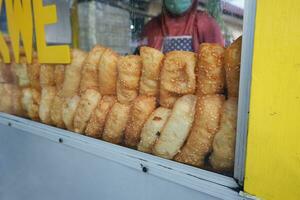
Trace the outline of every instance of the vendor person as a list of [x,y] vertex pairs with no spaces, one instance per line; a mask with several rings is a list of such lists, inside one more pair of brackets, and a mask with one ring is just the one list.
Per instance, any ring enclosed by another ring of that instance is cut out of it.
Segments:
[[215,19],[205,12],[197,10],[198,0],[163,0],[163,6],[161,14],[151,20],[146,24],[142,33],[141,46],[146,45],[161,50],[165,53],[171,51],[177,50],[192,51],[197,52],[200,44],[205,42],[210,43],[218,43],[224,46],[224,40],[222,36],[221,30]]

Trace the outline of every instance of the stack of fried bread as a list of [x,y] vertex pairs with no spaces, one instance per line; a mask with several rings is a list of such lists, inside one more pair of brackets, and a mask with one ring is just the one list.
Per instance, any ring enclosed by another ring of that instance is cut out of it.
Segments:
[[27,64],[25,56],[21,55],[19,63],[4,64],[1,60],[0,69],[0,111],[28,118],[33,120],[65,129],[116,144],[122,145],[165,158],[202,168],[209,166],[216,171],[223,172],[232,172],[234,162],[239,76],[241,52],[241,37],[226,49],[219,45],[206,43],[200,45],[199,52],[173,51],[165,55],[158,50],[148,47],[141,47],[140,55],[132,55],[122,56],[110,49],[97,45],[88,53],[78,49],[72,49],[72,62],[67,65],[59,65],[39,64],[35,55],[32,64]]

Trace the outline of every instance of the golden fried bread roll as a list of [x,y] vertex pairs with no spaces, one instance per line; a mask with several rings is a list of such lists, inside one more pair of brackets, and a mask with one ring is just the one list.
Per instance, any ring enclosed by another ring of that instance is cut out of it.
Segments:
[[73,124],[75,113],[79,104],[80,98],[78,95],[74,95],[76,96],[70,97],[65,99],[62,110],[62,119],[65,125],[68,130],[73,131],[74,129]]
[[217,44],[204,43],[200,45],[198,57],[199,61],[198,62],[198,74],[197,93],[201,95],[212,94],[221,94],[224,92],[225,78],[225,71],[223,67],[224,57],[224,48],[218,44]]
[[173,51],[166,54],[161,71],[161,86],[166,90],[173,93],[178,94],[192,94],[195,92],[196,84],[196,78],[195,71],[197,58],[195,53],[191,52],[183,51]]
[[86,135],[89,136],[96,138],[101,138],[102,136],[103,131],[107,115],[110,110],[116,101],[116,97],[114,96],[104,96],[100,102],[99,103],[97,107],[94,111],[90,119],[86,129],[85,132]]
[[40,95],[39,91],[33,88],[25,88],[23,89],[22,90],[22,101],[21,99],[23,109],[26,111],[26,115],[33,120],[38,121],[39,121],[39,109],[40,99]]
[[159,93],[159,85],[160,71],[162,63],[164,56],[164,54],[159,51],[159,50],[145,46],[140,48],[140,55],[142,59],[143,68],[142,69],[142,74],[140,82],[140,87],[139,91],[140,95],[142,95],[153,96],[158,97]]
[[117,98],[119,102],[121,102],[129,104],[136,98],[138,94],[136,90],[133,90],[125,88],[125,86],[124,86],[118,82],[117,83]]
[[90,118],[93,112],[96,108],[98,104],[98,103],[101,99],[101,95],[98,91],[91,89],[87,89],[82,95],[78,106],[75,113],[74,118],[73,124],[74,128],[74,131],[78,133],[84,133],[85,129]]
[[122,142],[123,136],[123,131],[125,130],[127,122],[129,118],[130,109],[130,105],[128,104],[122,104],[118,102],[113,105],[113,106],[108,114],[105,125],[103,135],[103,140],[116,144],[120,144]]
[[168,108],[172,108],[176,101],[181,95],[180,94],[176,94],[168,91],[161,86],[160,89],[160,95],[159,104],[163,107]]
[[93,89],[97,91],[99,91],[99,87],[98,72],[98,66],[100,59],[103,54],[105,50],[105,48],[98,45],[96,45],[89,53],[85,61],[82,69],[82,76],[80,84],[80,95],[88,89]]
[[224,99],[223,95],[207,95],[205,96],[200,96],[197,101],[195,118],[194,123],[189,136],[184,146],[182,147],[180,152],[176,155],[175,159],[176,161],[196,166],[203,167],[205,158],[210,152],[212,148],[212,143],[215,135],[219,129],[221,111]]
[[53,100],[51,107],[50,114],[52,122],[54,125],[60,128],[64,128],[65,127],[64,123],[62,119],[62,111],[64,100],[64,98],[61,90],[58,90]]
[[3,61],[2,57],[0,55],[0,84],[3,83],[7,83],[6,73],[7,69],[6,71],[7,68],[6,66],[7,66]]
[[18,86],[23,87],[28,87],[30,86],[30,82],[27,70],[27,64],[26,57],[20,57],[20,63],[18,63],[12,62],[11,67],[12,65],[13,70],[16,75],[17,81]]
[[1,83],[0,86],[0,96],[1,94],[0,103],[0,112],[8,113],[11,114],[12,112],[12,92],[11,90],[12,84],[7,84]]
[[18,86],[17,86],[13,84],[1,83],[0,86],[0,97],[1,95],[0,102],[0,112],[3,112],[20,116],[24,116],[25,115],[25,111],[24,111],[21,103],[22,93]]
[[63,85],[62,89],[62,93],[63,97],[72,97],[77,94],[79,88],[81,77],[81,73],[82,67],[87,55],[86,53],[78,49],[73,49],[72,52],[72,60],[71,64],[67,65],[65,69],[65,73]]
[[158,156],[163,157],[168,159],[172,159],[179,151],[185,141],[192,126],[193,120],[194,120],[195,108],[197,97],[194,95],[186,95],[179,98],[174,105],[172,112],[163,129],[159,138],[155,144],[153,149],[153,153]]
[[213,150],[209,160],[212,167],[216,170],[224,172],[225,171],[232,171],[234,166],[235,148],[236,135],[237,117],[237,98],[229,98],[225,103],[223,108],[220,126],[220,130],[215,135],[212,148]]
[[41,90],[40,81],[40,65],[37,58],[35,57],[34,56],[32,63],[27,65],[27,71],[30,82],[31,87],[35,89],[40,91]]
[[56,94],[56,88],[53,86],[49,86],[47,87],[43,87],[41,93],[41,98],[39,108],[39,117],[41,121],[42,122],[46,124],[52,124],[50,112],[52,105],[52,103]]
[[[0,58],[0,83],[9,83],[14,84],[12,83],[17,83],[17,79],[15,71],[13,67],[14,62],[13,62],[9,64],[4,63],[1,57]],[[27,84],[28,86],[29,82],[26,67],[24,66],[25,71],[26,69]],[[20,60],[22,58],[21,56]]]
[[11,99],[12,105],[12,114],[19,116],[25,116],[25,110],[23,109],[21,101],[22,97],[22,92],[21,90],[18,86],[9,84],[11,88],[10,88],[12,100]]
[[23,109],[21,101],[22,99],[22,92],[20,88],[17,85],[13,84],[8,84],[4,83],[6,84],[0,84],[0,97],[1,95],[0,102],[0,112],[4,112],[20,116],[26,116],[25,110]]
[[136,147],[140,141],[140,137],[141,131],[145,122],[146,122],[148,118],[155,108],[156,106],[156,98],[154,97],[140,96],[134,100],[132,104],[128,122],[127,123],[124,135],[124,142],[126,146],[131,147]]
[[242,37],[239,37],[232,45],[225,50],[224,67],[225,67],[226,77],[226,83],[228,91],[228,96],[231,97],[238,97],[240,71],[241,57]]
[[139,85],[139,81],[141,73],[142,64],[141,59],[139,56],[134,55],[130,55],[128,56],[124,56],[119,59],[118,64],[118,69],[117,90],[117,98],[119,102],[124,103],[128,103],[127,104],[131,102],[137,97],[138,93]]
[[54,65],[50,65],[44,64],[40,66],[40,85],[43,89],[43,87],[54,86],[55,84],[55,80],[54,73],[55,67]]
[[60,65],[55,65],[54,74],[54,79],[57,90],[60,90],[63,86],[64,79],[65,69],[65,65],[59,64]]
[[138,150],[141,151],[148,153],[152,153],[152,149],[156,141],[159,137],[161,133],[163,127],[167,121],[171,113],[171,110],[166,108],[160,107],[153,112],[147,120],[141,132],[141,139],[138,145]]
[[117,72],[117,66],[119,55],[115,52],[112,50],[108,48],[109,49],[106,49],[101,58],[98,66],[99,80],[99,85],[100,93],[103,95],[115,95],[116,93]]

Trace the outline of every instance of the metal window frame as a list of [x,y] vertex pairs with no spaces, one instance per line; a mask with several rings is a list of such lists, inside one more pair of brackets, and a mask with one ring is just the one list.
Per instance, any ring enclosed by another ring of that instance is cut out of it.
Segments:
[[240,78],[238,108],[237,130],[236,141],[235,158],[234,173],[234,177],[242,187],[244,184],[245,168],[246,150],[247,146],[248,126],[249,113],[250,95],[250,91],[252,75],[253,50],[254,46],[255,21],[256,17],[256,0],[245,0],[244,20],[243,33],[242,46],[241,65]]
[[[169,160],[164,159],[148,154],[124,147],[105,142],[101,140],[95,139],[69,131],[53,127],[26,119],[3,113],[0,113],[0,124],[8,126],[8,128],[21,130],[21,134],[28,134],[45,138],[50,142],[54,142],[71,147],[75,149],[89,153],[101,158],[107,159],[133,169],[143,171],[145,166],[149,174],[158,177],[165,179],[182,186],[213,197],[226,200],[245,200],[256,199],[255,197],[249,196],[241,191],[238,185],[233,178],[196,168]],[[7,133],[0,131],[0,135]]]
[[256,13],[256,0],[245,0],[243,36],[242,55],[239,96],[238,115],[237,126],[236,153],[234,176],[233,178],[211,172],[168,160],[120,146],[108,143],[71,132],[46,125],[11,115],[0,113],[0,124],[6,125],[18,129],[22,130],[27,134],[31,134],[46,138],[57,143],[63,138],[63,144],[119,163],[137,170],[142,170],[143,166],[149,167],[149,173],[155,176],[158,176],[179,184],[210,195],[224,199],[252,199],[240,191],[244,182],[245,164],[248,124],[248,116],[250,97],[251,74],[254,42],[255,21]]

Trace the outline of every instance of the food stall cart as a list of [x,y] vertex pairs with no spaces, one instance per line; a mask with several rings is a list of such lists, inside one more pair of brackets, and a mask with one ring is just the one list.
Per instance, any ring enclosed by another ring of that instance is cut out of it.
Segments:
[[[183,164],[103,141],[20,117],[0,112],[0,199],[144,199],[276,199],[300,199],[300,149],[298,145],[300,109],[300,41],[300,32],[298,24],[300,3],[295,0],[286,2],[265,0],[265,1],[246,0],[245,3],[238,111],[234,170],[233,174],[221,174]],[[60,41],[50,48],[45,43],[46,38],[43,25],[55,22],[55,4],[46,6],[42,4],[43,0],[35,0],[33,4],[35,24],[37,47],[40,63],[70,63],[70,57],[68,49],[62,44],[66,44],[71,37]],[[3,50],[2,34],[0,44],[3,60],[7,59]],[[20,27],[30,26],[30,23],[22,25],[15,21]],[[30,5],[30,1],[23,1],[23,6]],[[55,32],[55,27],[49,27],[50,31]],[[23,39],[27,39],[26,35],[22,35]],[[45,12],[38,12],[39,9]],[[19,16],[28,16],[24,14]]]

